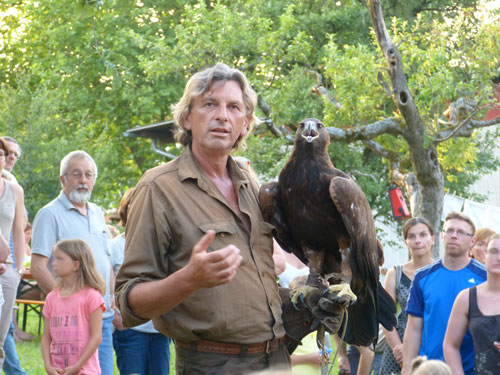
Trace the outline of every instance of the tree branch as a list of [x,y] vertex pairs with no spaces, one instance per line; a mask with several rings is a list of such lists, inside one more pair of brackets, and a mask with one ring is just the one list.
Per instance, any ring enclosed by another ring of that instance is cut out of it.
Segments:
[[470,137],[474,130],[482,128],[500,124],[500,116],[491,120],[483,121],[470,120],[470,118],[467,119],[456,128],[444,130],[437,133],[434,138],[434,142],[437,143],[443,142],[447,140],[452,137]]
[[386,149],[381,145],[377,142],[372,140],[364,140],[363,143],[367,148],[378,155],[384,157],[382,158],[388,159],[391,163],[395,161],[399,163],[399,155],[395,152],[391,150]]
[[400,121],[394,118],[389,118],[364,126],[355,127],[346,130],[334,127],[327,127],[328,132],[330,135],[330,139],[334,141],[341,141],[350,142],[362,140],[369,140],[383,134],[390,134],[396,136],[402,135],[402,131],[400,125]]

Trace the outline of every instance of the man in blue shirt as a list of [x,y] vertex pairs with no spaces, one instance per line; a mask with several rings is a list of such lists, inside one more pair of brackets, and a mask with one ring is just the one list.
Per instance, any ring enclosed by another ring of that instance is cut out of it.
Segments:
[[[475,225],[466,214],[455,212],[450,212],[445,219],[441,236],[444,244],[444,253],[443,258],[417,271],[413,280],[406,312],[408,313],[408,320],[403,343],[403,375],[410,375],[411,361],[419,355],[424,355],[431,359],[436,359],[444,361],[443,350],[443,343],[448,321],[455,298],[461,290],[480,284],[486,280],[486,270],[482,264],[469,257],[469,251],[474,242]],[[467,332],[461,346],[461,352],[465,375],[473,375],[474,365],[474,350],[472,336]]]
[[31,272],[43,292],[47,294],[53,289],[55,281],[52,269],[51,260],[54,246],[58,240],[76,238],[86,241],[91,249],[98,269],[106,284],[106,293],[104,297],[106,305],[106,310],[103,315],[102,341],[99,348],[99,359],[102,375],[113,375],[112,323],[114,314],[111,301],[112,288],[111,283],[111,265],[109,260],[110,252],[108,232],[103,212],[97,205],[89,202],[90,198],[97,176],[97,167],[90,155],[83,151],[73,151],[62,159],[60,169],[60,180],[63,188],[58,197],[41,209],[36,215],[33,226]]

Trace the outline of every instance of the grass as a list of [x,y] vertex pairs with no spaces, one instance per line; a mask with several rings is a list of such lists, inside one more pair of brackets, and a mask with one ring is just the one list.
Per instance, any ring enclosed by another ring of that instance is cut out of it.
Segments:
[[[29,375],[44,375],[46,374],[41,351],[41,334],[38,336],[38,316],[33,312],[28,312],[26,331],[38,337],[35,340],[27,342],[16,342],[16,348],[21,366]],[[170,375],[175,375],[175,351],[173,343],[170,348],[171,355],[170,366]],[[119,375],[118,369],[116,366],[116,356],[115,358],[113,375]],[[21,323],[22,317],[20,313],[19,322]],[[43,333],[43,321],[41,331]]]
[[[16,343],[16,347],[22,368],[30,375],[46,375],[41,350],[41,335],[32,341]],[[38,335],[38,316],[33,312],[29,312],[28,315],[26,331],[34,335]],[[175,375],[175,349],[172,343],[170,349],[171,356],[170,363],[170,375]],[[119,375],[119,372],[116,366],[116,358],[115,356],[114,370],[113,375]],[[337,371],[337,360],[331,373],[336,375]],[[332,347],[335,353],[335,347],[332,339]],[[43,321],[41,331],[43,332]],[[20,324],[22,318],[20,315]]]

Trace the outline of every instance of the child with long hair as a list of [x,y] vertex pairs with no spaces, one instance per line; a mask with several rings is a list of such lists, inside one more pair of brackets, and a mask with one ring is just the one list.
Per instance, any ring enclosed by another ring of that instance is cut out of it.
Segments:
[[55,245],[53,255],[53,269],[57,278],[54,290],[47,295],[43,311],[44,319],[44,330],[42,340],[42,353],[47,374],[52,375],[91,375],[101,374],[97,351],[102,339],[102,314],[105,309],[105,305],[102,296],[105,292],[105,282],[98,272],[90,247],[85,241],[77,239],[61,240]]

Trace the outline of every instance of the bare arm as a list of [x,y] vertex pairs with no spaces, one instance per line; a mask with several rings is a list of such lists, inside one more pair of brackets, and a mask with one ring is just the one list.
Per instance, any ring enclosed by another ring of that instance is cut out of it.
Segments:
[[422,336],[423,322],[423,318],[418,317],[408,314],[408,322],[406,328],[404,337],[403,350],[403,362],[402,375],[409,375],[411,372],[411,364],[414,358],[418,356],[421,344]]
[[[319,353],[310,353],[308,354],[302,354],[304,355],[296,354],[292,354],[290,358],[291,358],[291,362],[292,366],[296,365],[305,364],[309,364],[317,366],[321,366],[321,361],[322,355]],[[328,362],[328,356],[327,359],[325,363],[326,365]]]
[[33,276],[37,282],[43,293],[46,295],[53,290],[55,284],[55,280],[48,267],[49,258],[39,254],[32,254],[31,265],[30,269]]
[[[403,344],[400,338],[395,326],[390,332],[384,328],[383,329],[387,342],[392,351],[394,357],[397,362],[401,365],[403,360]],[[396,304],[396,270],[392,267],[388,272],[386,276],[385,283],[385,289],[389,294],[392,298]]]
[[50,334],[50,323],[48,318],[44,317],[44,323],[43,334],[41,342],[41,346],[42,354],[46,371],[48,375],[58,375],[56,368],[51,365],[50,354],[51,335]]
[[368,375],[371,373],[372,365],[375,354],[369,347],[357,346],[358,351],[359,350],[360,354],[359,363],[357,373],[359,375]]
[[277,240],[273,239],[273,259],[275,266],[275,271],[277,275],[279,275],[285,271],[286,267],[286,262],[285,255],[283,250],[276,241]]
[[338,334],[336,334],[332,337],[334,337],[335,344],[338,349],[338,365],[339,369],[348,370],[350,371],[350,364],[347,355],[347,348],[345,342],[343,342]]
[[24,236],[25,218],[26,215],[24,203],[24,196],[22,188],[18,185],[14,184],[12,186],[16,205],[15,206],[15,213],[13,225],[12,230],[13,250],[14,254],[15,262],[17,269],[22,270],[24,261],[25,249],[25,240]]
[[136,284],[129,292],[127,303],[135,315],[144,319],[149,319],[167,312],[171,310],[195,291],[201,288],[208,288],[227,283],[233,279],[242,259],[238,249],[234,245],[229,245],[221,249],[208,253],[206,250],[215,237],[215,231],[208,231],[198,242],[194,247],[189,263],[184,267],[164,279]]
[[65,375],[77,375],[82,367],[95,352],[98,348],[102,340],[102,309],[100,305],[99,307],[90,314],[90,337],[88,342],[83,352],[77,362],[73,365],[66,368],[63,373]]
[[454,375],[463,375],[464,373],[460,351],[460,347],[468,327],[469,290],[467,289],[459,293],[454,303],[448,323],[443,345],[443,351],[446,363],[450,366]]
[[0,261],[1,263],[5,262],[7,258],[10,251],[10,249],[8,241],[3,237],[2,233],[0,233]]

